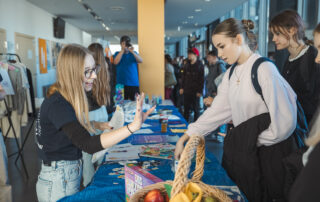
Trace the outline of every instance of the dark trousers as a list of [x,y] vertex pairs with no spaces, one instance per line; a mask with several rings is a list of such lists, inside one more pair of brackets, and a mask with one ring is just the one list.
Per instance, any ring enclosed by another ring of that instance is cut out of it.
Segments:
[[184,93],[184,117],[188,123],[189,119],[190,113],[190,110],[193,111],[194,111],[194,121],[196,121],[200,114],[200,108],[199,104],[200,102],[200,98],[196,96],[196,93],[192,94],[186,93]]
[[126,100],[130,100],[134,101],[135,100],[135,96],[137,93],[141,93],[140,92],[139,86],[124,86],[124,99]]

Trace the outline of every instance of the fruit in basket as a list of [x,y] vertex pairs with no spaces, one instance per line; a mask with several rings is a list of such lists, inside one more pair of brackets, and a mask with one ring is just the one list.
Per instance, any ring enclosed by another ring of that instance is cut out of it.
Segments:
[[201,188],[196,184],[197,183],[189,182],[186,187],[186,188],[185,192],[190,201],[196,202],[200,202],[202,198],[202,193],[203,195]]
[[164,202],[164,198],[161,194],[160,190],[156,189],[149,191],[146,195],[144,199],[144,202]]
[[210,196],[208,197],[204,197],[202,198],[202,202],[218,202],[218,200]]

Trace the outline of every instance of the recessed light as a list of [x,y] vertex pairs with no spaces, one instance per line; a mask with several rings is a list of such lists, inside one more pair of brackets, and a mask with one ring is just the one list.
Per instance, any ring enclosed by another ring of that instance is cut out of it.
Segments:
[[189,19],[193,19],[195,17],[193,16],[188,16]]
[[201,12],[203,10],[199,8],[194,10],[196,11],[194,12]]
[[124,7],[116,6],[110,7],[110,9],[114,11],[119,11],[124,10]]
[[198,23],[193,24],[196,26],[198,26]]
[[206,2],[210,2],[212,0],[203,0]]

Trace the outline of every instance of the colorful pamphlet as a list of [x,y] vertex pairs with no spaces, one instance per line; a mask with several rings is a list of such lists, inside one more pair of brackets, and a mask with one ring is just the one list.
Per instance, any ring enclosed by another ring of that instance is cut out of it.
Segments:
[[169,144],[165,143],[167,144],[160,144],[146,145],[141,147],[142,149],[142,153],[141,151],[140,156],[156,158],[165,159],[169,159],[169,160],[173,159],[174,155],[175,145]]

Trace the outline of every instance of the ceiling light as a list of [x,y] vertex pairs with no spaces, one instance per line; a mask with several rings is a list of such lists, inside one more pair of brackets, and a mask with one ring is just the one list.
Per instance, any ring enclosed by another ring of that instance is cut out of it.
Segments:
[[196,26],[198,26],[198,23],[193,24]]
[[79,0],[77,1],[81,3],[82,1],[83,0]]
[[188,16],[189,19],[193,19],[195,17],[193,16]]
[[201,12],[203,10],[199,8],[194,10],[196,11],[194,12]]
[[110,9],[114,11],[119,11],[124,10],[124,7],[116,6],[110,7]]
[[106,25],[103,23],[102,24],[102,25],[105,29]]
[[120,38],[118,36],[114,35],[114,38],[120,41]]
[[188,24],[188,22],[187,21],[183,21],[182,24]]
[[212,0],[203,0],[206,2],[210,2]]
[[177,30],[180,31],[181,29],[180,25],[179,27],[178,25]]
[[110,29],[107,25],[105,28],[108,32]]

